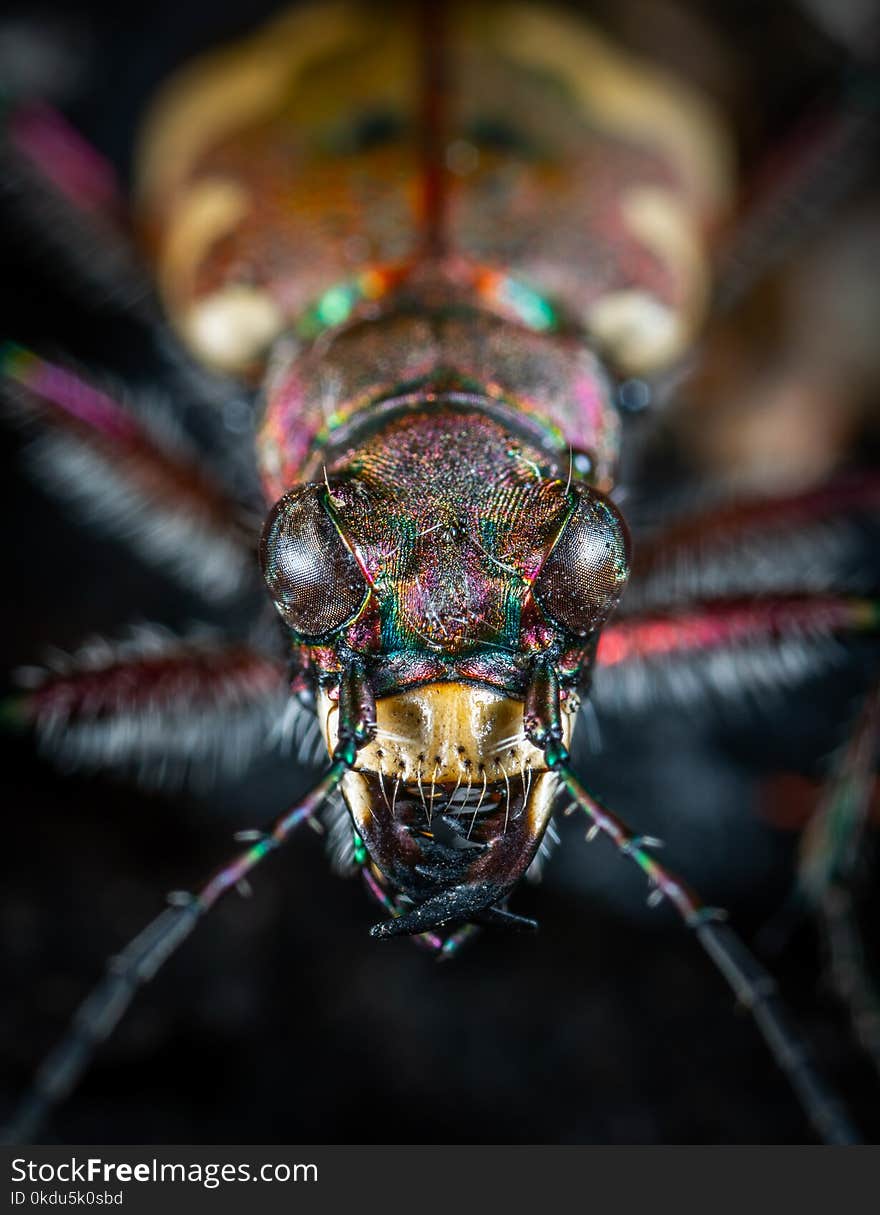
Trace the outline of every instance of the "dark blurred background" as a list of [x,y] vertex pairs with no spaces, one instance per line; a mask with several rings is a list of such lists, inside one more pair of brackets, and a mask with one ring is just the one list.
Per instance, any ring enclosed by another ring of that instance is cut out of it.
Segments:
[[[518,892],[515,908],[541,920],[537,936],[484,935],[453,964],[439,967],[406,942],[373,943],[366,931],[377,916],[358,883],[331,875],[319,839],[307,831],[259,870],[252,899],[226,899],[149,987],[51,1124],[51,1138],[69,1142],[617,1142],[813,1142],[811,1131],[751,1023],[700,950],[666,910],[647,911],[643,882],[602,841],[586,849],[581,827],[569,822],[542,884]],[[0,1061],[6,1110],[110,956],[156,914],[166,890],[192,886],[231,852],[233,829],[263,823],[303,787],[303,775],[268,759],[254,776],[201,801],[186,793],[147,794],[105,777],[57,772],[22,737],[3,736]],[[709,337],[704,367],[665,418],[663,444],[683,476],[774,490],[780,467],[767,450],[804,440],[784,473],[794,487],[818,482],[835,468],[875,462],[877,364],[866,316],[876,319],[877,171],[866,161],[846,197]],[[866,684],[868,651],[855,647],[805,685],[725,713],[651,713],[603,721],[603,753],[589,762],[590,783],[638,827],[667,839],[665,858],[711,901],[725,904],[748,941],[781,912],[790,891],[797,831]],[[621,38],[706,88],[729,117],[746,181],[800,116],[838,92],[871,11],[855,4],[618,2],[575,5]],[[3,431],[2,548],[5,564],[0,659],[4,671],[95,634],[117,636],[132,617],[178,628],[211,615],[111,541],[92,537],[28,482],[20,471],[18,438]],[[44,32],[62,53],[52,71],[61,108],[128,179],[139,117],[158,81],[193,53],[245,31],[278,6],[252,0],[158,0],[149,6],[72,3],[6,7],[0,30],[16,22],[20,39]],[[147,387],[165,375],[139,326],[84,298],[15,223],[3,221],[2,332],[47,353],[60,350]],[[846,1095],[868,1139],[880,1134],[880,1085],[827,984],[825,960],[812,924],[796,921],[783,949],[768,960],[824,1068]],[[822,375],[806,355],[819,331],[827,347]],[[863,898],[865,924],[877,925],[877,898]],[[780,408],[756,410],[761,391]]]

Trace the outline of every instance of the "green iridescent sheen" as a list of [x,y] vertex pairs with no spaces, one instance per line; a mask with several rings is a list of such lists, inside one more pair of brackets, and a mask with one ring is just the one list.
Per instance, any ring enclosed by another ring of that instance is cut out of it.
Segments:
[[334,762],[339,762],[350,768],[354,767],[356,761],[358,745],[355,739],[351,738],[344,738],[339,740],[333,754],[333,758]]
[[555,740],[551,738],[546,744],[544,754],[547,765],[551,770],[566,763],[569,758],[569,754],[568,750],[562,742]]
[[522,282],[512,278],[505,278],[498,289],[498,299],[507,305],[522,323],[537,331],[547,331],[555,328],[557,321],[556,312],[546,298]]
[[523,614],[532,578],[540,568],[571,508],[564,482],[549,476],[540,450],[517,441],[505,427],[473,406],[437,402],[405,407],[342,456],[328,471],[338,479],[328,496],[328,507],[373,590],[373,620],[384,654],[429,653],[451,657],[498,648],[513,654],[521,650]]
[[357,305],[363,297],[363,291],[357,282],[352,283],[338,283],[327,289],[308,310],[303,313],[297,324],[297,335],[304,339],[313,339],[326,329],[342,324],[349,318]]

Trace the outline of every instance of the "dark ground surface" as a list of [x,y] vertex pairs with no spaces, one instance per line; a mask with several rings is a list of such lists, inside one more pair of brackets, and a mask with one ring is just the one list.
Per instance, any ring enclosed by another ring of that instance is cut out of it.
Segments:
[[[519,893],[515,908],[541,919],[536,937],[485,935],[454,964],[440,967],[405,942],[373,943],[366,934],[376,915],[359,886],[330,874],[318,839],[308,831],[259,871],[252,900],[227,899],[144,994],[50,1128],[53,1142],[438,1142],[813,1142],[811,1132],[757,1034],[705,957],[666,911],[646,912],[643,885],[603,842],[587,850],[571,828],[542,885]],[[191,886],[230,853],[232,830],[264,821],[302,787],[302,775],[275,764],[207,805],[185,795],[149,795],[103,778],[60,774],[35,755],[26,739],[3,738],[0,1060],[3,1102],[19,1091],[108,957],[157,913],[166,889]],[[836,671],[731,722],[661,713],[605,727],[606,756],[590,768],[591,781],[619,811],[668,841],[665,858],[712,901],[726,903],[747,940],[783,905],[790,882],[794,836],[771,829],[757,813],[757,786],[776,767],[815,775],[836,742],[864,678],[861,653]],[[130,617],[181,626],[205,613],[114,544],[89,537],[20,476],[13,441],[4,436],[2,491],[2,669],[36,658],[48,642],[68,649],[93,632],[115,636]],[[239,4],[160,4],[96,19],[96,8],[82,10],[96,77],[71,110],[86,132],[124,168],[136,117],[154,81],[193,50],[247,25]],[[137,330],[89,309],[28,250],[7,236],[2,291],[3,329],[45,351],[48,343],[147,381],[152,369]],[[813,930],[800,927],[772,965],[824,1068],[845,1093],[869,1140],[880,1137],[880,1088],[827,987]],[[757,6],[706,6],[726,32],[736,28],[752,72],[779,124],[839,58],[816,34],[764,31]],[[768,132],[747,117],[743,141],[758,145]],[[782,46],[788,47],[784,71],[772,69]],[[864,912],[876,924],[876,900]]]

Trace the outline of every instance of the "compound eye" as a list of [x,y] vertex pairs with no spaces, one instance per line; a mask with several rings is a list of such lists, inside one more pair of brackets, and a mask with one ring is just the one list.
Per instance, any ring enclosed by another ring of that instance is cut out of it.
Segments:
[[630,548],[628,530],[616,508],[603,494],[579,485],[573,489],[577,501],[533,587],[533,594],[547,617],[569,634],[579,637],[588,637],[605,621],[619,600],[629,573]]
[[316,639],[336,631],[353,619],[364,604],[369,589],[357,563],[345,544],[325,505],[327,490],[322,484],[308,484],[292,489],[276,503],[264,526],[260,547],[260,558],[263,575],[279,613],[292,630],[303,638]]

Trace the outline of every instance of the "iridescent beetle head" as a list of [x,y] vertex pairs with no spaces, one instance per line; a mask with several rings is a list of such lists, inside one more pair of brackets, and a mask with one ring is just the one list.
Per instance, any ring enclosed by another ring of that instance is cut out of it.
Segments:
[[419,908],[409,931],[486,915],[502,901],[533,861],[551,816],[557,781],[525,720],[542,671],[552,670],[563,686],[560,740],[565,747],[602,625],[620,597],[629,569],[629,540],[624,522],[609,498],[585,483],[550,475],[547,455],[484,409],[442,399],[402,408],[336,456],[322,481],[295,486],[276,503],[263,530],[261,557],[265,580],[297,650],[314,678],[319,716],[330,754],[336,752],[352,694],[366,723],[341,788],[358,835],[383,876]]

